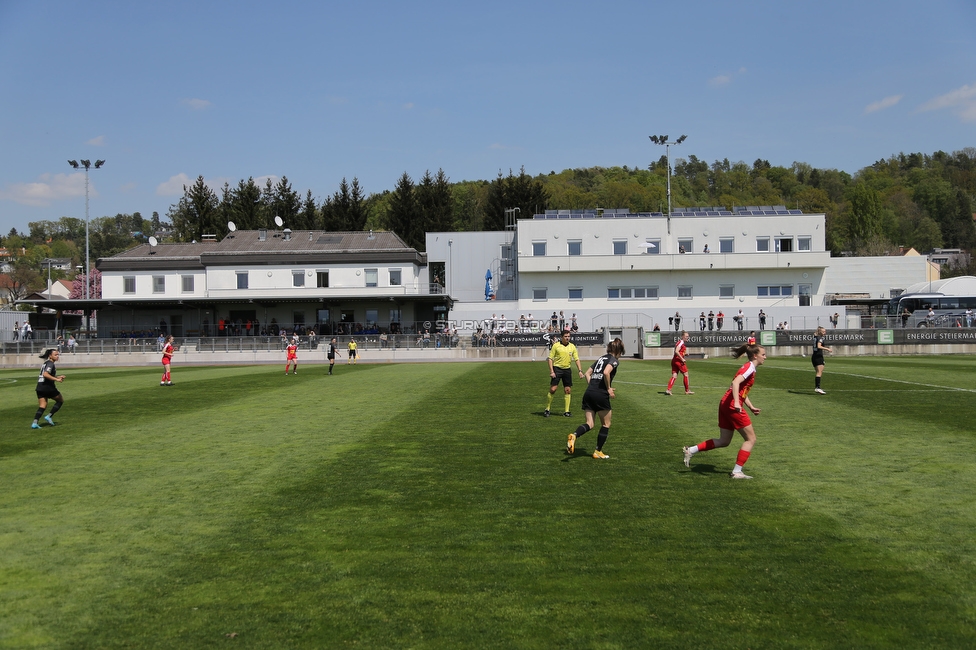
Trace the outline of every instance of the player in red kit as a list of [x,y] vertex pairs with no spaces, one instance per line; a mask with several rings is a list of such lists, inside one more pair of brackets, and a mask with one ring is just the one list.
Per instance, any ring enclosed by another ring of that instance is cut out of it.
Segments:
[[675,344],[674,353],[671,364],[672,370],[672,375],[666,391],[666,395],[671,395],[673,386],[679,373],[683,374],[683,381],[686,394],[690,395],[695,393],[690,388],[689,376],[685,358],[688,352],[687,343],[690,337],[688,331],[682,331],[681,335]]
[[297,353],[298,349],[298,336],[293,336],[286,348],[286,352],[287,356],[285,374],[287,377],[289,366],[293,363],[294,365],[293,374],[297,375],[298,359]]
[[683,448],[685,466],[689,467],[692,456],[698,452],[729,446],[735,431],[738,431],[744,440],[738,454],[731,477],[737,479],[749,479],[753,477],[743,474],[743,467],[749,457],[756,440],[751,420],[745,409],[747,408],[757,416],[761,410],[753,405],[747,396],[755,381],[756,369],[765,362],[766,354],[765,349],[761,346],[745,344],[733,350],[733,356],[737,358],[746,353],[749,361],[738,370],[729,388],[720,402],[718,417],[720,432],[720,438],[706,440],[694,446]]
[[160,384],[162,386],[172,386],[170,370],[171,360],[175,349],[173,344],[174,338],[171,334],[165,340],[162,352],[162,358],[163,372]]

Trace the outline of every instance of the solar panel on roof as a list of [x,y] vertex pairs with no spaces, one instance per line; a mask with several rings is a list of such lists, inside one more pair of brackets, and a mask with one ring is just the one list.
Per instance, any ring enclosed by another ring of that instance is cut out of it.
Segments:
[[719,211],[719,213],[720,216],[732,216],[733,213],[730,211],[724,210]]
[[789,214],[794,215],[801,215],[803,214],[802,210],[797,209],[795,210],[788,210]]
[[788,215],[789,213],[789,211],[785,210],[777,210],[774,212],[778,215]]

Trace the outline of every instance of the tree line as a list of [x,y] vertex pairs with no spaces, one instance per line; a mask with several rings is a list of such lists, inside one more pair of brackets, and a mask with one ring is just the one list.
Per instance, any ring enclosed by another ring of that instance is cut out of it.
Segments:
[[[201,176],[185,188],[183,195],[161,219],[157,212],[147,220],[138,212],[90,220],[91,259],[110,256],[144,242],[151,233],[178,242],[200,241],[204,235],[226,236],[231,221],[240,229],[275,228],[276,215],[292,230],[356,231],[369,229],[394,231],[410,246],[424,251],[426,232],[503,230],[508,209],[517,208],[520,219],[548,209],[612,208],[643,212],[666,212],[667,159],[664,155],[644,168],[623,166],[569,169],[530,176],[523,168],[485,180],[451,182],[444,170],[427,171],[416,181],[405,171],[391,189],[367,194],[356,178],[340,181],[337,191],[318,201],[310,190],[298,193],[285,176],[260,186],[251,178],[213,191]],[[902,153],[881,159],[854,174],[834,169],[819,169],[798,161],[786,168],[758,158],[751,164],[718,159],[710,164],[694,155],[674,160],[671,179],[673,207],[779,205],[826,214],[826,246],[835,255],[886,255],[911,247],[925,254],[935,248],[959,248],[971,251],[976,245],[973,208],[976,197],[976,147],[950,153]],[[44,287],[47,272],[40,260],[49,257],[71,257],[76,266],[84,259],[84,220],[66,217],[56,221],[30,222],[27,236],[13,229],[1,242],[13,253],[18,295]],[[965,269],[942,269],[942,276],[976,273],[976,263]]]

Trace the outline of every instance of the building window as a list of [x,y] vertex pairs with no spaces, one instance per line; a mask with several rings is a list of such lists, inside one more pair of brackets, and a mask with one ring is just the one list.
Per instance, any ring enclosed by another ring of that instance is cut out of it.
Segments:
[[757,295],[760,297],[788,297],[793,295],[793,289],[792,285],[766,285],[758,287]]
[[782,238],[776,238],[775,240],[776,252],[793,252],[793,237],[784,237]]
[[658,287],[608,287],[608,300],[650,299],[654,300],[658,299]]
[[574,301],[583,301],[583,288],[569,288],[569,300]]
[[293,287],[305,287],[305,275],[304,271],[293,271]]
[[770,242],[769,237],[757,237],[756,244],[756,252],[769,252],[770,248]]
[[728,237],[730,238],[720,238],[720,253],[734,253],[734,238]]
[[627,255],[627,240],[613,240],[613,255]]
[[365,313],[366,315],[366,324],[367,329],[372,329],[377,327],[378,317],[378,309],[366,309]]
[[182,287],[182,293],[194,293],[194,275],[181,275]]
[[661,250],[661,239],[646,239],[644,245],[644,250],[645,254],[660,254]]
[[719,299],[731,299],[735,297],[734,290],[734,285],[720,285],[719,290]]
[[165,293],[165,276],[153,276],[153,294]]
[[533,301],[547,301],[547,288],[533,288]]
[[365,287],[378,287],[378,269],[365,269]]
[[134,294],[136,291],[136,280],[134,276],[123,276],[123,293],[128,294]]
[[580,256],[582,247],[582,240],[568,240],[568,256]]
[[803,251],[808,252],[812,250],[812,239],[809,237],[797,237],[797,251]]
[[546,256],[546,244],[545,240],[540,242],[533,242],[532,245],[533,256]]
[[692,253],[694,250],[694,245],[693,238],[678,238],[678,247],[679,245],[678,253]]
[[237,284],[237,289],[248,289],[249,284],[248,279],[248,272],[236,272]]
[[401,269],[390,269],[389,274],[389,282],[390,286],[401,286]]
[[329,271],[317,271],[317,288],[329,288]]
[[678,286],[677,295],[678,299],[693,299],[693,287],[687,285],[685,286]]
[[812,303],[812,285],[808,284],[798,284],[799,306],[810,306]]

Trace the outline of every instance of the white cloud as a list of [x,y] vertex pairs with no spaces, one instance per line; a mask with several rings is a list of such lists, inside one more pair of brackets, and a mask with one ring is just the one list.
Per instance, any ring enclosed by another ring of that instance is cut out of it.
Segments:
[[86,142],[86,144],[96,146],[105,146],[105,135],[100,135]]
[[731,84],[735,77],[743,75],[746,71],[746,67],[741,67],[734,73],[724,74],[713,77],[707,81],[707,85],[714,87],[722,87]]
[[181,100],[181,103],[186,106],[193,110],[204,110],[212,106],[212,103],[208,100],[201,99],[197,98],[189,98]]
[[[37,181],[29,183],[17,183],[5,186],[0,192],[0,200],[10,200],[21,204],[40,207],[45,207],[56,201],[83,197],[85,193],[85,178],[83,173],[73,173],[69,174],[42,174]],[[99,195],[92,184],[89,193],[90,198],[95,198]]]
[[414,107],[414,103],[410,102],[411,103],[407,103],[403,104],[402,108],[406,110],[409,110],[413,108]]
[[903,97],[903,95],[896,95],[887,97],[879,101],[872,103],[865,107],[864,113],[867,114],[889,108],[899,103]]
[[156,189],[156,194],[160,196],[182,196],[184,192],[184,186],[189,187],[194,182],[187,174],[181,173],[171,177],[165,182],[158,185]]
[[965,85],[948,93],[934,98],[919,107],[916,112],[924,112],[949,108],[955,112],[963,121],[970,122],[976,121],[976,84],[971,85]]

